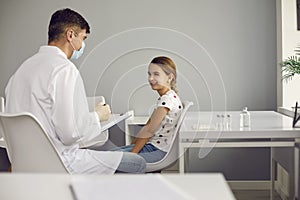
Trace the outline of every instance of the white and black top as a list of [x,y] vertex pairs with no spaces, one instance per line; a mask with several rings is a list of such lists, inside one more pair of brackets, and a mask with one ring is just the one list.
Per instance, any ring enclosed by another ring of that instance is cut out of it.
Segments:
[[167,114],[154,134],[152,138],[150,138],[149,143],[150,143],[159,149],[165,152],[169,151],[172,140],[175,133],[175,129],[176,129],[179,117],[183,108],[181,101],[178,95],[177,95],[172,89],[158,99],[155,109],[159,107],[165,107],[169,109],[168,113]]

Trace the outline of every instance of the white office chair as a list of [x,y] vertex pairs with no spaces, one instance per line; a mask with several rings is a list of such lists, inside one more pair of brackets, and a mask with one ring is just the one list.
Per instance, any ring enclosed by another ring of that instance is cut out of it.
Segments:
[[[6,148],[6,146],[5,142],[3,138],[3,131],[0,127],[0,148]],[[5,99],[4,97],[0,97],[0,112],[5,112]]]
[[153,172],[160,171],[174,164],[178,158],[179,154],[179,131],[183,122],[184,118],[189,107],[193,105],[193,102],[188,101],[184,101],[183,104],[183,109],[181,114],[178,120],[177,126],[175,130],[175,135],[174,135],[170,149],[167,153],[162,160],[152,163],[147,163],[146,166],[146,172]]
[[50,173],[68,173],[54,145],[49,137],[39,122],[37,118],[32,115],[33,114],[26,112],[15,114],[4,113],[0,113],[0,127],[3,129],[4,137],[7,146],[8,152],[12,167],[12,172],[29,172],[33,173],[37,172]]
[[0,97],[0,112],[5,112],[5,98],[4,97]]
[[[13,172],[42,172],[47,173],[51,172],[56,173],[68,173],[54,145],[49,137],[36,117],[30,113],[26,112],[15,114],[4,113],[4,99],[2,96],[0,99],[1,100],[0,104],[2,109],[0,113],[0,130],[4,137],[5,145],[7,149],[9,158],[11,162]],[[105,102],[104,96],[95,96],[93,97],[87,97],[88,102],[90,111],[94,110],[94,106],[100,101]]]

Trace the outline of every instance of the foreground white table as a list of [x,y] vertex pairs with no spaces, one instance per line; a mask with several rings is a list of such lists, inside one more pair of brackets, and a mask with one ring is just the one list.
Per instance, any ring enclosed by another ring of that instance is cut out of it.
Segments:
[[[135,176],[149,176],[149,174],[139,175],[115,175],[111,176],[83,175],[53,174],[0,174],[0,199],[19,200],[19,199],[26,200],[57,200],[61,199],[66,200],[72,200],[73,198],[70,188],[71,179],[75,177],[90,179],[115,179],[115,191],[118,192],[118,177],[122,177],[126,176],[129,180]],[[167,174],[165,175],[159,175],[163,178],[181,189],[195,199],[226,200],[231,200],[235,199],[222,174],[197,174],[189,175]],[[144,187],[149,187],[149,192],[151,189],[151,185]],[[127,192],[131,194],[134,190]],[[124,194],[124,199],[126,199],[126,194]]]

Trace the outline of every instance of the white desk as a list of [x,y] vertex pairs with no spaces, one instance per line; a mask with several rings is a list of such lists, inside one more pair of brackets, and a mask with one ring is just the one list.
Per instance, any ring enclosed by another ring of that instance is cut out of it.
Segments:
[[[150,174],[138,175],[115,175],[111,176],[99,175],[78,175],[56,174],[0,174],[0,199],[19,200],[19,199],[30,200],[52,200],[56,199],[73,200],[73,197],[70,188],[71,179],[74,178],[97,179],[101,180],[108,179],[115,181],[114,191],[118,192],[118,178],[126,176],[129,180],[137,176],[142,176],[146,177]],[[226,200],[233,200],[235,199],[222,174],[204,174],[182,175],[175,174],[169,175],[161,175],[165,180],[181,189],[195,199]],[[151,191],[151,186],[144,185],[150,189]],[[132,193],[134,191],[128,191],[128,193]],[[126,194],[124,194],[124,199],[126,199]],[[98,199],[102,199],[100,195]]]
[[[188,112],[183,125],[180,130],[180,148],[181,152],[180,163],[180,171],[184,172],[184,154],[186,148],[200,147],[204,148],[223,147],[294,147],[296,139],[300,138],[300,128],[292,128],[292,119],[276,112],[270,111],[256,111],[250,112],[251,116],[251,126],[247,128],[240,128],[239,121],[239,112],[226,112],[231,115],[232,121],[230,128],[225,128],[216,127],[216,116],[218,112],[214,113],[208,112]],[[260,141],[253,141],[253,139],[260,139]]]
[[[231,115],[231,126],[228,128],[222,128],[217,126],[217,114],[223,114],[224,112],[188,112],[181,127],[179,137],[180,135],[180,146],[181,152],[180,160],[184,161],[184,154],[182,154],[187,148],[200,147],[208,148],[209,147],[294,147],[295,140],[300,139],[300,128],[292,128],[292,119],[279,113],[272,111],[256,111],[250,112],[251,116],[251,126],[246,128],[240,128],[239,119],[240,112],[235,111],[225,113]],[[138,125],[144,125],[149,117],[143,116],[133,116],[125,121],[125,125],[126,143],[128,144],[133,136],[135,135],[134,131],[134,127]],[[184,166],[182,161],[180,167],[180,172],[184,172]],[[261,139],[258,141],[253,141],[253,139]],[[263,139],[267,139],[265,141],[261,141]],[[237,139],[240,141],[235,142]]]
[[[251,126],[248,128],[240,128],[239,123],[239,112],[228,112],[225,114],[230,114],[232,119],[231,127],[225,128],[221,126],[216,126],[217,122],[216,114],[223,114],[219,112],[212,113],[210,112],[189,112],[186,117],[184,123],[180,131],[180,144],[179,167],[179,171],[184,174],[185,171],[185,162],[188,162],[188,154],[190,148],[200,148],[200,155],[204,157],[211,149],[219,147],[227,147],[231,148],[238,147],[271,147],[271,173],[272,189],[274,188],[275,166],[277,161],[272,154],[274,150],[273,148],[295,147],[295,142],[299,141],[300,135],[300,128],[292,128],[292,118],[288,117],[276,112],[270,111],[256,111],[250,112],[251,118]],[[292,197],[294,195],[298,185],[298,181],[295,176],[298,166],[294,165],[290,173],[290,193]],[[300,160],[297,156],[294,160]]]

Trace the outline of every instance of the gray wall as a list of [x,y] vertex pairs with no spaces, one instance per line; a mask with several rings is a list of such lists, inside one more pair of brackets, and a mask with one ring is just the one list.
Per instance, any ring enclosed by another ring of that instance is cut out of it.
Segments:
[[122,112],[129,109],[134,109],[137,114],[146,114],[158,95],[147,86],[147,65],[153,56],[164,54],[174,59],[178,68],[178,88],[183,99],[193,100],[195,104],[193,110],[238,110],[247,105],[250,110],[276,110],[276,13],[274,0],[189,0],[183,1],[175,0],[130,1],[100,0],[54,0],[50,1],[30,0],[23,1],[15,0],[1,0],[0,13],[0,43],[2,48],[0,55],[0,95],[4,95],[4,89],[8,79],[23,61],[38,50],[39,46],[47,43],[47,28],[51,14],[58,8],[70,7],[82,13],[91,25],[91,34],[86,42],[87,46],[84,56],[77,63],[82,73],[88,95],[101,94],[105,96],[115,112]]
[[[47,43],[47,28],[51,14],[58,8],[69,7],[77,10],[84,15],[91,25],[91,34],[86,42],[87,46],[84,56],[76,63],[81,72],[86,85],[86,90],[88,95],[100,94],[106,96],[107,102],[111,104],[113,112],[123,112],[132,108],[137,115],[147,114],[158,95],[147,86],[147,65],[152,58],[157,55],[167,55],[174,59],[178,68],[178,86],[182,99],[188,99],[194,101],[195,105],[191,110],[241,110],[243,106],[248,106],[249,110],[276,110],[276,0],[163,0],[142,1],[138,0],[127,1],[105,0],[53,0],[49,1],[33,0],[1,0],[0,13],[0,43],[2,48],[0,52],[0,95],[4,95],[4,88],[9,78],[23,61],[38,50],[39,46]],[[237,154],[236,152],[224,151],[218,158],[234,158],[221,166],[229,169]],[[248,151],[238,155],[255,153],[257,160],[268,160],[268,150],[259,153]],[[194,160],[194,165],[190,165],[192,171],[201,164],[202,160]],[[214,162],[214,154],[210,154],[213,158],[208,162]],[[261,176],[264,179],[268,171]],[[227,176],[235,179],[235,176]]]

